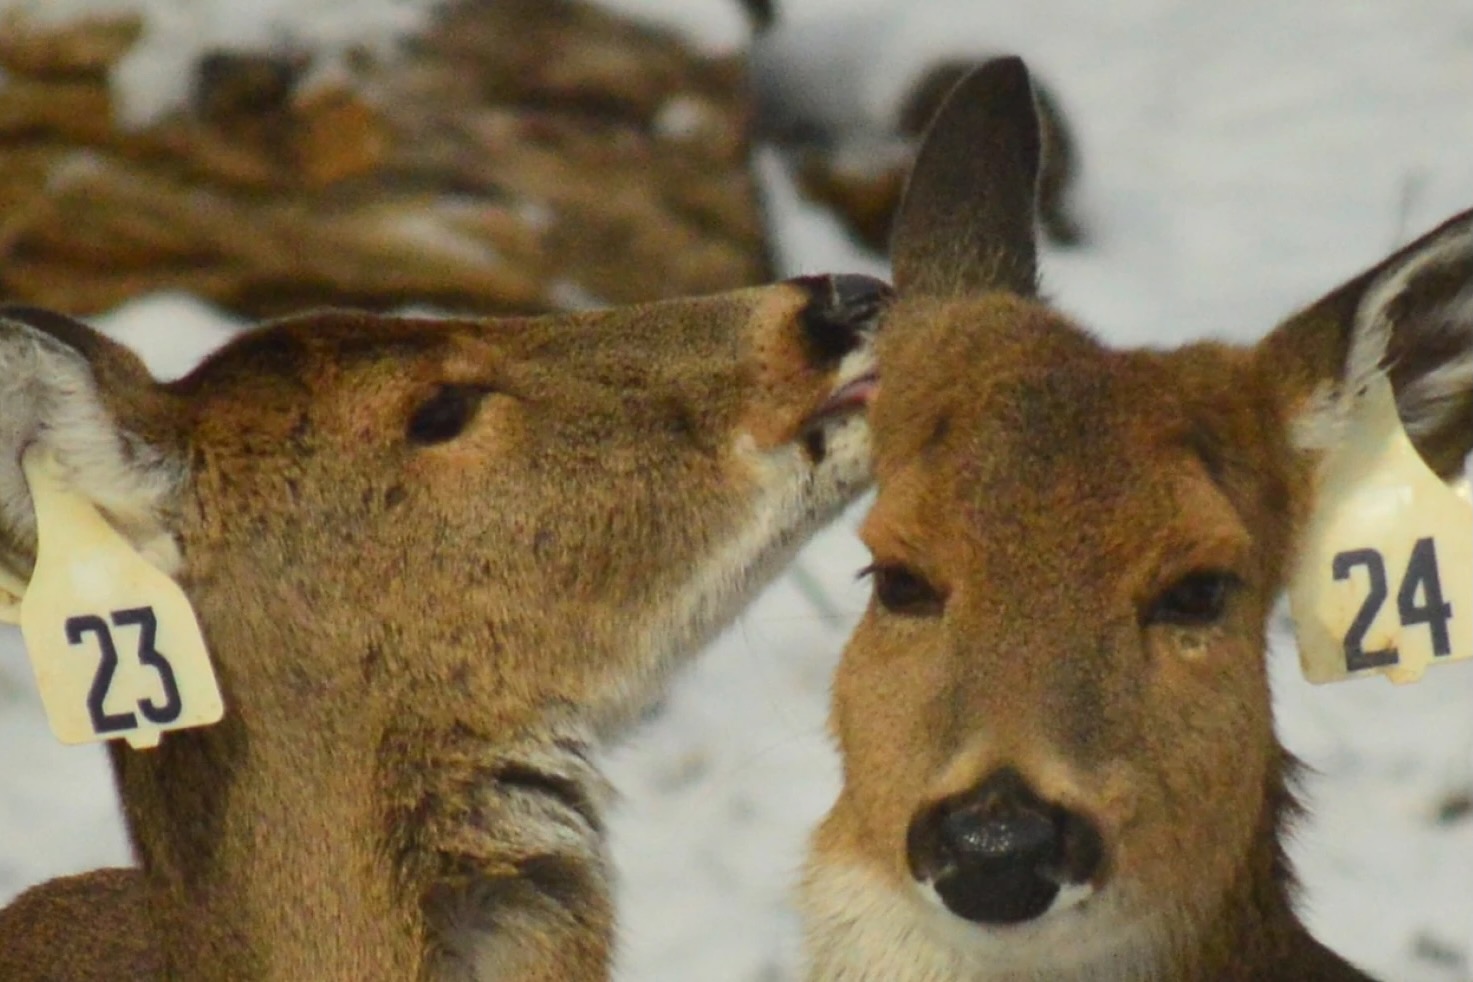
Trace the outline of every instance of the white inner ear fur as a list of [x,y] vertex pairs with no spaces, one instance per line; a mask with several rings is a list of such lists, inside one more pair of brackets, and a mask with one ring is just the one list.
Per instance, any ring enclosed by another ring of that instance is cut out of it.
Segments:
[[1409,332],[1426,339],[1452,336],[1458,339],[1457,354],[1424,374],[1403,381],[1395,396],[1404,428],[1414,440],[1438,429],[1461,397],[1473,389],[1473,283],[1435,305],[1407,313],[1402,324],[1392,321],[1390,307],[1425,273],[1447,264],[1466,260],[1473,251],[1473,225],[1465,223],[1383,273],[1367,289],[1356,312],[1343,378],[1337,383],[1324,383],[1294,424],[1294,442],[1303,449],[1323,451],[1339,444],[1354,401],[1371,379],[1387,370],[1386,354],[1393,331]]
[[1402,387],[1397,396],[1399,414],[1407,431],[1414,439],[1432,432],[1441,426],[1460,398],[1473,389],[1473,283],[1454,297],[1429,311],[1422,326],[1422,334],[1443,333],[1453,335],[1463,343],[1460,357],[1445,362]]
[[182,482],[183,464],[119,428],[101,403],[91,368],[80,354],[43,332],[12,320],[0,322],[0,519],[11,543],[26,550],[26,556],[0,557],[19,574],[28,567],[35,548],[35,518],[29,488],[21,467],[21,455],[34,445],[51,450],[69,484],[95,504],[146,559],[167,573],[176,573],[182,559],[163,518],[166,505]]

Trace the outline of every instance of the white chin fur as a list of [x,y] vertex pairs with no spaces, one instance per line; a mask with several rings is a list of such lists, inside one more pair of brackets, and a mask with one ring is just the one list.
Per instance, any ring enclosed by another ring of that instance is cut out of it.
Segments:
[[812,982],[879,982],[982,982],[1048,979],[1052,982],[1111,982],[1150,977],[1152,936],[1149,926],[1120,912],[1109,892],[1101,893],[1088,886],[1067,886],[1044,915],[1027,923],[1003,927],[980,926],[951,914],[929,884],[898,887],[862,867],[811,867],[803,896],[807,943]]

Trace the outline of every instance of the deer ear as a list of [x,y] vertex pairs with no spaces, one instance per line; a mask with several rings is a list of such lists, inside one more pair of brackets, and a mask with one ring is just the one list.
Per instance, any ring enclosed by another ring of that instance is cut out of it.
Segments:
[[1392,384],[1402,425],[1428,465],[1446,479],[1460,473],[1473,443],[1473,210],[1456,216],[1347,283],[1281,326],[1263,344],[1264,368],[1287,382],[1297,442],[1311,450],[1334,445],[1354,397],[1371,377],[1384,371]]
[[51,452],[69,483],[94,503],[140,551],[166,568],[177,563],[177,551],[165,523],[182,480],[184,454],[176,407],[135,354],[87,326],[62,315],[33,308],[0,306],[0,560],[18,573],[29,569],[35,546],[34,510],[21,465],[22,454],[36,446]]
[[962,78],[944,101],[923,138],[897,218],[891,246],[897,288],[901,295],[956,297],[1001,289],[1029,297],[1036,293],[1036,204],[1041,152],[1039,120],[1029,73],[1021,58],[1011,57],[989,61]]

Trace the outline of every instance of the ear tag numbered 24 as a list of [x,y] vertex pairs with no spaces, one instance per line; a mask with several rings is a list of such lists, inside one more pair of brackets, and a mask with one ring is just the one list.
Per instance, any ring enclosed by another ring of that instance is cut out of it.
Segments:
[[195,614],[182,589],[168,576],[144,559],[86,498],[67,486],[52,456],[32,450],[22,460],[35,508],[38,541],[35,567],[19,606],[19,622],[52,731],[62,743],[73,744],[125,738],[134,749],[156,747],[165,731],[213,724],[223,717],[223,701]]
[[1357,399],[1342,443],[1330,451],[1320,467],[1316,512],[1311,516],[1289,591],[1303,674],[1317,684],[1382,673],[1395,683],[1417,682],[1429,665],[1473,658],[1473,506],[1439,478],[1424,462],[1401,426],[1390,381],[1379,374]]

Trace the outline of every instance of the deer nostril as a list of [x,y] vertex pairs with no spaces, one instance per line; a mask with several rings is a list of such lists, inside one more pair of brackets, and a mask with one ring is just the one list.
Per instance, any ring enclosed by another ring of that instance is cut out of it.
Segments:
[[918,881],[929,884],[952,914],[983,924],[1014,924],[1040,917],[1052,907],[1063,886],[1086,884],[1098,870],[1103,852],[1099,835],[1088,819],[1047,803],[1029,791],[1015,772],[1004,770],[970,792],[938,803],[922,812],[911,824],[906,845],[912,873]]
[[831,366],[860,345],[875,329],[883,309],[893,297],[892,289],[881,280],[860,274],[803,277],[792,281],[810,294],[810,300],[802,315],[803,342],[812,361],[819,366]]

